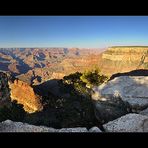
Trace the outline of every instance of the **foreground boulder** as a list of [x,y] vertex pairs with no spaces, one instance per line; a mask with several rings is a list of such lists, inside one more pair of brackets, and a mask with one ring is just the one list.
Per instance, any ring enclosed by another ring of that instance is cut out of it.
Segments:
[[132,111],[131,110],[131,109],[128,103],[121,101],[123,100],[119,97],[111,96],[113,97],[107,97],[105,98],[99,97],[99,100],[95,101],[94,102],[94,107],[95,115],[99,122],[103,124],[113,120],[122,116]]
[[137,112],[144,109],[148,107],[148,76],[119,76],[121,77],[116,77],[110,81],[108,81],[105,85],[105,83],[99,86],[95,91],[95,93],[99,93],[98,92],[102,95],[101,96],[107,97],[114,96],[120,96],[123,101],[129,103],[133,110],[133,111]]
[[18,122],[14,122],[10,120],[5,120],[7,121],[4,121],[0,123],[0,132],[56,132],[56,131],[55,129],[42,126],[37,126],[31,125],[24,123]]
[[148,116],[148,108],[146,108],[146,109],[139,112],[139,114]]
[[59,130],[56,131],[59,132],[67,132],[65,133],[74,132],[87,132],[89,131],[85,128],[79,127],[77,128],[63,128]]
[[99,128],[95,127],[94,127],[89,131],[84,127],[70,128],[68,128],[56,129],[43,126],[39,126],[31,125],[25,123],[19,122],[14,122],[10,120],[7,120],[0,123],[0,132],[64,132],[68,133],[75,132],[73,133],[77,132],[101,132],[101,130]]
[[128,114],[117,119],[109,122],[108,123],[103,125],[104,128],[106,132],[148,132],[148,117],[146,116],[144,116],[139,114],[131,113],[133,114]]
[[128,103],[123,101],[120,96],[112,95],[104,96],[106,97],[101,96],[100,92],[99,92],[97,87],[95,88],[93,88],[92,97],[91,95],[94,105],[94,107],[95,115],[99,122],[101,122],[103,124],[113,120],[122,116],[130,112],[131,112],[131,108],[129,104]]

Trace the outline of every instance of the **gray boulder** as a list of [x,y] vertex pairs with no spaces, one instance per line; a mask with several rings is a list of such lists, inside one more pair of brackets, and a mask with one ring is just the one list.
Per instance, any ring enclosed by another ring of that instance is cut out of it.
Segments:
[[19,122],[14,122],[10,120],[7,120],[0,123],[0,132],[56,132],[57,130],[53,128],[50,128],[42,126],[38,126],[30,125],[25,123]]
[[103,125],[104,128],[106,132],[148,132],[148,118],[147,116],[139,115],[141,114],[130,113],[132,114],[128,114],[117,119],[109,122],[108,123]]
[[121,77],[116,77],[108,82],[103,84],[96,88],[94,88],[94,91],[96,94],[92,96],[95,99],[93,100],[97,100],[100,99],[96,96],[98,96],[98,92],[102,97],[116,96],[120,96],[121,98],[124,102],[128,102],[131,106],[133,110],[134,111],[136,112],[144,109],[148,107],[148,76],[119,76]]
[[7,120],[0,123],[0,132],[53,132],[51,133],[56,132],[65,132],[69,133],[74,132],[89,132],[85,127],[69,128],[55,129],[50,127],[40,126],[30,125],[26,123],[18,122],[14,122],[10,120]]
[[146,108],[146,109],[139,112],[139,114],[148,116],[148,108]]
[[98,121],[102,124],[106,123],[122,116],[130,112],[131,112],[131,110],[130,105],[126,102],[125,102],[120,98],[122,97],[116,96],[110,96],[102,97],[98,95],[98,100],[93,100],[94,106],[95,115]]
[[63,128],[57,131],[60,132],[65,132],[63,133],[67,132],[65,133],[69,132],[67,133],[75,132],[73,133],[78,132],[88,132],[88,130],[87,129],[82,127],[77,127],[79,128]]
[[89,132],[100,132],[98,133],[103,132],[97,127],[91,127],[93,128],[89,129]]

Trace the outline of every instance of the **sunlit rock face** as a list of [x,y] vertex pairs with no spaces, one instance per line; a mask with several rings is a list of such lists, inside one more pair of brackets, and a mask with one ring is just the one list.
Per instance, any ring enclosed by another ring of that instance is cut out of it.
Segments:
[[104,74],[111,75],[115,73],[122,72],[126,72],[131,70],[140,69],[148,69],[148,47],[140,46],[139,47],[133,46],[114,46],[116,47],[111,47],[106,50],[102,55],[102,59],[99,64],[100,68]]
[[33,88],[26,83],[17,79],[12,83],[9,83],[9,86],[11,90],[10,92],[11,94],[11,100],[16,100],[18,103],[23,105],[24,110],[30,113],[37,111],[41,111],[43,108],[42,104],[41,103],[40,97],[34,93],[34,92]]
[[97,88],[96,87],[94,92],[95,92],[92,97],[94,98],[95,96],[95,100],[99,100],[98,94],[99,92],[100,96],[106,97],[113,96],[120,96],[123,101],[129,103],[133,110],[137,111],[142,110],[148,107],[148,76],[119,76],[121,77],[116,77],[113,79],[109,81],[105,84],[105,83],[101,85]]

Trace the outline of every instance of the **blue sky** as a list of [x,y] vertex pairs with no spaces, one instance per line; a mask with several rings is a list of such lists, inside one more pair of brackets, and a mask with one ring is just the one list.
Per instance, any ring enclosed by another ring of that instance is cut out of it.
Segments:
[[0,47],[74,47],[99,48],[111,46],[122,45],[148,45],[148,16],[0,16]]

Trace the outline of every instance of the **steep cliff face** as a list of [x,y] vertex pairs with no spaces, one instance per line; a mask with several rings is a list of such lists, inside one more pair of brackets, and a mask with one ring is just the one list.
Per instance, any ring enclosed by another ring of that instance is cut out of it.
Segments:
[[103,72],[109,75],[120,72],[126,72],[131,70],[140,69],[148,69],[148,47],[142,46],[117,46],[115,47],[111,47],[106,51],[102,54],[102,59],[100,63],[99,64],[100,67]]
[[30,113],[37,111],[41,111],[43,108],[42,103],[41,105],[40,97],[34,93],[34,92],[33,88],[26,83],[17,79],[13,81],[15,82],[13,83],[9,83],[9,86],[11,90],[10,92],[11,96],[11,100],[16,100],[19,104],[23,104],[24,110]]

